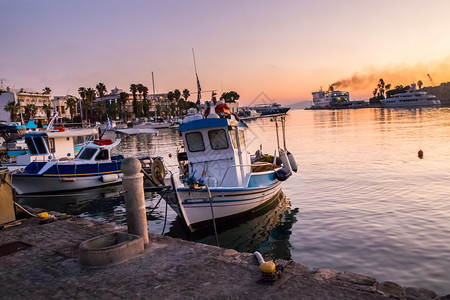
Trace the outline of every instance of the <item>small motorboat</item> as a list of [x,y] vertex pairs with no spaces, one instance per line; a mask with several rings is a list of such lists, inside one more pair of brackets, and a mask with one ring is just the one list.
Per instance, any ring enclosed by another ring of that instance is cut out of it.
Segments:
[[[123,159],[122,155],[116,156],[111,156],[111,150],[120,143],[120,138],[114,142],[108,139],[97,139],[92,143],[86,144],[74,159],[53,159],[49,161],[34,161],[29,163],[23,170],[19,170],[11,173],[12,177],[12,184],[18,194],[29,194],[76,190],[81,189],[103,186],[122,182],[121,163]],[[45,151],[44,146],[40,150]]]
[[270,162],[255,162],[247,153],[246,135],[247,125],[239,121],[231,114],[221,111],[217,111],[217,107],[224,107],[213,103],[207,117],[191,109],[178,129],[182,136],[185,150],[178,153],[179,175],[171,175],[172,187],[164,196],[171,207],[182,219],[191,231],[236,217],[260,210],[271,203],[281,190],[281,183],[292,175],[292,170],[287,151],[282,149],[278,146],[279,157],[272,158]]

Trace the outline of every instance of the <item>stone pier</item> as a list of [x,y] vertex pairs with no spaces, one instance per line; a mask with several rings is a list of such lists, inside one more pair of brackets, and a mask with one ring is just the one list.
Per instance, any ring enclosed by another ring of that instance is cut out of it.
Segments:
[[0,245],[15,242],[20,242],[30,246],[16,252],[10,249],[6,252],[0,251],[0,299],[46,299],[50,298],[101,299],[189,299],[197,298],[208,299],[382,299],[390,298],[403,299],[440,299],[434,292],[425,289],[404,287],[392,282],[379,283],[373,277],[327,269],[313,269],[299,263],[287,263],[281,278],[270,285],[260,283],[261,276],[255,256],[249,253],[242,253],[217,247],[151,234],[149,245],[142,254],[122,263],[99,268],[85,267],[80,264],[78,249],[80,243],[92,237],[118,230],[126,231],[125,227],[121,228],[81,218],[56,216],[57,221],[41,224],[35,219],[30,219],[17,226],[0,231]]

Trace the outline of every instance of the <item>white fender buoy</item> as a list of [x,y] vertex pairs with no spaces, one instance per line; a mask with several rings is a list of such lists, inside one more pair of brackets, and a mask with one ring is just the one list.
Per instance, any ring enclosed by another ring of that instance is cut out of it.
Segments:
[[297,173],[298,168],[296,162],[295,158],[294,158],[293,154],[288,151],[287,152],[287,156],[291,167],[294,172]]
[[287,173],[288,174],[292,173],[292,169],[287,155],[285,151],[281,149],[279,151],[280,158],[282,162],[283,167],[282,167]]
[[108,175],[104,175],[100,176],[99,180],[104,183],[111,182],[115,181],[119,179],[119,176],[116,174],[106,174]]

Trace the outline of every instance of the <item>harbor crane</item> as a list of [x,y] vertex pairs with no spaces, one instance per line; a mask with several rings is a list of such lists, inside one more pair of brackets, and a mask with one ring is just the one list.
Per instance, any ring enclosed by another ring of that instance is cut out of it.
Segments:
[[435,87],[435,84],[430,75],[431,74],[427,74],[428,77],[433,87],[434,85]]

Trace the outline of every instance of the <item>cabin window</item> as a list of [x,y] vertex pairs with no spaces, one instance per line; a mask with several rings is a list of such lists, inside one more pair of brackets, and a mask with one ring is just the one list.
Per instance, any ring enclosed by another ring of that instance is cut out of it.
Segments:
[[234,129],[232,129],[228,132],[230,132],[231,139],[233,146],[233,148],[237,148],[237,144],[236,133]]
[[229,147],[226,133],[224,129],[220,129],[216,130],[212,130],[208,132],[208,134],[210,141],[211,148],[215,150],[219,150],[226,149]]
[[38,154],[38,153],[31,137],[27,137],[26,139],[25,137],[25,140],[31,154],[34,155]]
[[205,149],[203,138],[201,133],[199,132],[193,132],[191,133],[187,133],[185,136],[188,146],[189,151],[191,152],[195,152],[204,151]]
[[85,148],[77,157],[77,158],[86,160],[90,160],[97,151],[97,149],[87,148]]
[[38,138],[34,138],[34,140],[37,150],[39,154],[46,154],[47,152],[47,151],[42,138],[40,137]]
[[241,147],[245,147],[245,141],[244,132],[243,130],[239,130],[239,139],[240,145]]
[[108,154],[108,150],[106,149],[101,149],[95,158],[96,161],[103,160],[108,160],[109,156]]

